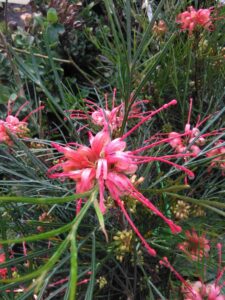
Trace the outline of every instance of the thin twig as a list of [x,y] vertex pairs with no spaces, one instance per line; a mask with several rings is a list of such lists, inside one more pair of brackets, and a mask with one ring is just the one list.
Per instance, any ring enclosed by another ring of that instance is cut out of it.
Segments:
[[[31,54],[37,57],[44,58],[42,59],[47,59],[50,58],[46,55],[41,54],[37,53],[32,53],[26,50],[17,48],[15,47],[10,47],[15,51],[21,53],[27,54],[29,55]],[[54,61],[56,61],[64,63],[72,64],[74,63],[69,60],[61,59],[57,58],[53,58]],[[0,48],[5,48],[4,45],[0,44]]]

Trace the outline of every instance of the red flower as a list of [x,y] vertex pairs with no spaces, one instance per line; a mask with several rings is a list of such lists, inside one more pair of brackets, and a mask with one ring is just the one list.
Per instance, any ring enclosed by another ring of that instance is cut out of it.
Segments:
[[205,29],[209,30],[213,27],[211,15],[212,9],[213,8],[195,10],[191,5],[185,12],[181,13],[177,16],[176,22],[179,23],[182,30],[188,30],[191,35],[195,29],[199,26],[203,27]]
[[[0,277],[3,279],[5,279],[7,275],[7,268],[0,268]],[[4,263],[6,259],[5,256],[4,252],[3,254],[2,252],[0,255],[0,264]]]
[[[5,279],[6,279],[8,271],[7,268],[1,268],[1,264],[5,263],[6,259],[5,253],[3,252],[1,253],[0,254],[0,278]],[[14,268],[13,266],[11,269],[12,272],[15,272],[16,270],[15,266]],[[2,246],[0,244],[0,251],[2,250]]]
[[186,241],[178,245],[179,249],[182,251],[190,258],[194,261],[200,260],[205,257],[208,257],[208,254],[210,250],[209,240],[206,239],[205,236],[206,235],[198,236],[194,229],[192,229],[192,232],[188,231],[185,232],[186,237]]

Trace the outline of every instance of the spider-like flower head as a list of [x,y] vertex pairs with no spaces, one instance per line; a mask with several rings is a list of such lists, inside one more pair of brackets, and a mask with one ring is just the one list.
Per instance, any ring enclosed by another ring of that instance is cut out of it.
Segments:
[[176,104],[174,99],[170,103],[166,104],[157,110],[153,112],[144,118],[137,124],[120,138],[112,139],[109,131],[105,128],[94,136],[89,132],[89,140],[90,146],[80,145],[76,144],[77,149],[74,149],[69,146],[62,146],[52,142],[52,146],[64,155],[60,162],[51,168],[48,173],[50,178],[69,178],[75,181],[76,185],[76,192],[79,193],[89,191],[97,184],[99,192],[99,205],[103,214],[106,210],[104,197],[108,194],[120,208],[128,222],[139,237],[150,254],[155,255],[155,250],[151,248],[136,227],[126,211],[125,204],[122,199],[124,195],[128,195],[137,200],[155,214],[163,219],[167,223],[170,228],[172,233],[180,233],[181,227],[175,224],[165,216],[142,194],[138,191],[132,182],[130,176],[136,173],[139,164],[147,163],[157,161],[169,164],[185,172],[188,176],[193,177],[194,173],[182,166],[175,164],[169,160],[179,157],[185,157],[190,154],[179,154],[153,157],[146,155],[137,155],[152,146],[150,145],[131,151],[126,151],[126,144],[125,139],[131,134],[140,126],[160,111]]
[[204,234],[199,236],[193,228],[192,231],[187,231],[185,232],[186,238],[186,240],[178,245],[178,248],[186,254],[191,260],[196,261],[200,260],[207,257],[210,250],[209,240],[207,239],[206,238]]

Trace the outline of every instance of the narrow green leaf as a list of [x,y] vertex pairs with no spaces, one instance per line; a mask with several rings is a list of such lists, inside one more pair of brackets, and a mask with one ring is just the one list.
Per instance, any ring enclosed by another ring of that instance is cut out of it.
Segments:
[[0,240],[0,244],[4,245],[5,244],[9,244],[27,242],[36,242],[43,239],[47,239],[54,236],[58,235],[67,231],[72,227],[73,223],[74,222],[70,222],[70,223],[57,229],[46,232],[45,233],[37,234],[29,236],[16,239]]
[[141,191],[147,191],[162,194],[160,193],[169,192],[174,192],[181,191],[186,189],[190,189],[190,186],[188,185],[173,185],[175,186],[167,187],[168,188],[155,189],[149,188],[151,189],[141,189]]
[[107,243],[108,241],[108,235],[105,228],[104,217],[100,209],[99,204],[96,198],[94,201],[94,206],[96,214],[97,215],[100,226],[101,229],[105,236]]
[[41,198],[32,198],[26,197],[20,196],[22,197],[10,196],[6,196],[0,197],[0,203],[14,202],[19,203],[35,204],[39,205],[54,204],[61,204],[82,198],[86,198],[88,196],[93,192],[91,191],[90,191],[83,193],[79,194],[75,194],[67,197],[61,197]]
[[85,297],[85,300],[89,300],[93,299],[93,295],[95,282],[96,266],[96,246],[95,235],[93,232],[92,237],[92,263],[91,276],[88,287]]
[[71,243],[71,255],[70,253],[71,259],[70,275],[69,292],[69,300],[75,300],[76,298],[77,277],[78,269],[78,265],[77,260],[78,256],[77,254],[76,235],[73,233],[71,233],[71,239],[70,237]]

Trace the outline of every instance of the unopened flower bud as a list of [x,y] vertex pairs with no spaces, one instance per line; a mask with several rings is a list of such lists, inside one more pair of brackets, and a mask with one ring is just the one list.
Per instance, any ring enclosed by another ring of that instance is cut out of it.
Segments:
[[166,21],[160,20],[157,22],[159,23],[155,22],[153,27],[152,30],[154,34],[160,37],[164,35],[168,30],[168,28],[165,22]]

